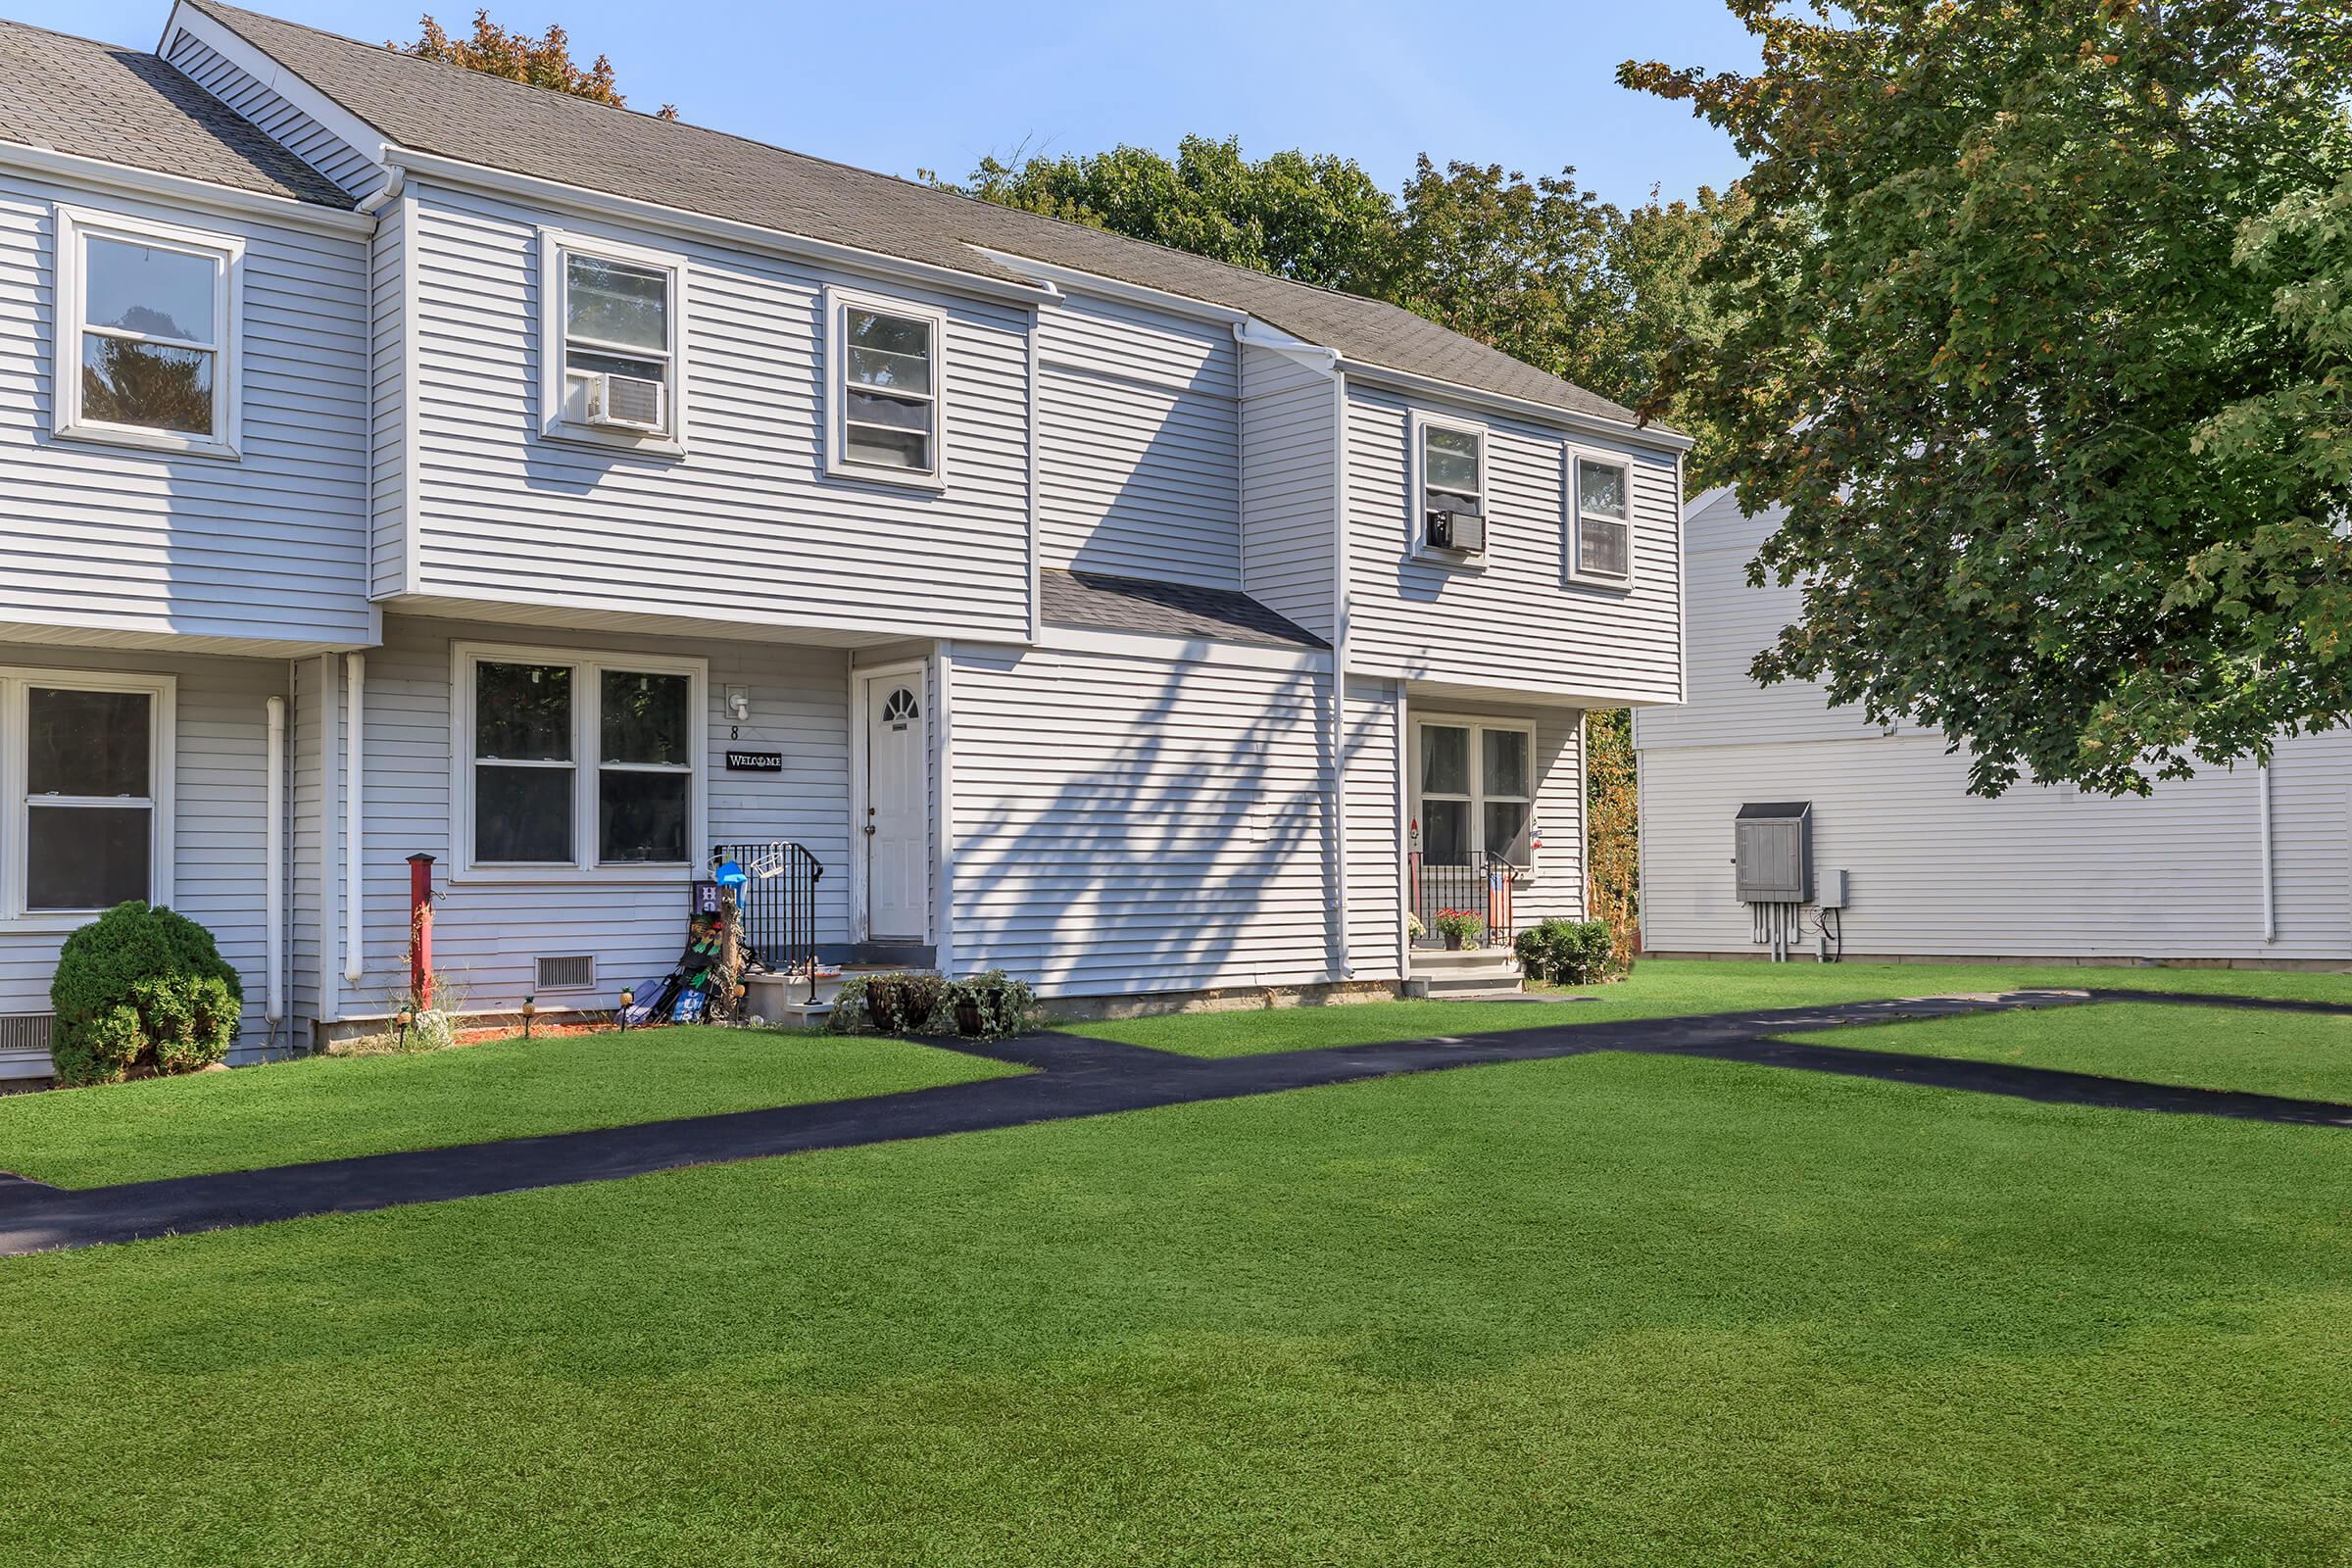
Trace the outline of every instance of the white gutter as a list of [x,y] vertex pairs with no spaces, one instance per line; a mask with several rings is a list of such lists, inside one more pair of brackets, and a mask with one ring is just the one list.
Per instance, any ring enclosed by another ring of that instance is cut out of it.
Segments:
[[1571,411],[1543,402],[1491,391],[1441,378],[1340,356],[1339,368],[1353,377],[1514,415],[1539,423],[1604,435],[1616,440],[1675,451],[1688,450],[1695,445],[1694,438],[1660,427]]
[[358,203],[355,210],[371,218],[380,213],[382,209],[400,196],[406,183],[405,172],[400,167],[392,167],[385,184]]
[[720,241],[750,251],[817,261],[882,279],[913,280],[971,296],[1034,305],[1043,293],[1033,285],[790,232],[766,226],[492,168],[394,144],[385,149],[385,162],[415,176],[434,178],[496,194],[511,195],[598,220]]
[[267,844],[266,849],[266,1020],[274,1025],[284,1017],[285,872],[285,816],[286,699],[274,694],[266,700],[268,733],[266,802]]
[[237,217],[258,218],[287,226],[361,238],[372,231],[373,220],[361,213],[128,166],[86,156],[15,142],[0,141],[0,168],[42,178],[97,187],[125,195]]
[[2263,922],[2263,939],[2266,944],[2276,942],[2278,935],[2277,908],[2275,884],[2273,794],[2270,765],[2266,762],[2257,769],[2259,814],[2260,875]]
[[356,653],[345,656],[346,693],[346,760],[345,799],[346,812],[345,953],[344,978],[356,985],[364,976],[363,930],[363,839],[362,777],[365,655]]

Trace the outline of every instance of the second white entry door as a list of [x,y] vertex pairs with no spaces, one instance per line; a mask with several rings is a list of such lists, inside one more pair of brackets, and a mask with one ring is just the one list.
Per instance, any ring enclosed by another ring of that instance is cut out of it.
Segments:
[[866,812],[860,835],[863,841],[868,936],[873,940],[920,941],[925,939],[929,853],[926,791],[926,723],[918,675],[877,677],[865,683],[867,736],[865,797]]

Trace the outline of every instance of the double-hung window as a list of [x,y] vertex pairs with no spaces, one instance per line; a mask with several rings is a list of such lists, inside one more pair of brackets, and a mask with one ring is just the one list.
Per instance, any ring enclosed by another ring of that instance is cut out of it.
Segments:
[[1486,432],[1479,426],[1420,416],[1413,423],[1413,488],[1416,519],[1415,552],[1439,552],[1442,559],[1476,559],[1487,549]]
[[1569,502],[1569,529],[1566,543],[1569,578],[1611,586],[1629,586],[1633,575],[1630,465],[1624,461],[1568,452],[1566,485]]
[[171,677],[0,669],[0,768],[10,808],[0,827],[0,866],[5,866],[5,913],[12,917],[76,917],[130,900],[163,902],[170,897],[170,816],[173,683]]
[[935,487],[942,482],[944,312],[833,289],[827,295],[828,433],[827,469],[831,474]]
[[561,437],[661,448],[676,444],[684,429],[683,302],[686,268],[682,257],[549,230],[542,235],[543,341],[547,351],[545,433]]
[[1533,728],[1525,724],[1431,718],[1418,722],[1419,760],[1416,795],[1424,863],[1433,866],[1481,864],[1489,852],[1521,868],[1533,865]]
[[236,454],[241,375],[238,354],[243,248],[242,239],[62,206],[57,211],[57,291],[53,429],[58,435],[215,456]]
[[693,862],[701,831],[704,737],[701,662],[637,656],[595,656],[468,646],[459,649],[457,676],[462,700],[463,796],[469,801],[470,870],[601,871],[684,867]]

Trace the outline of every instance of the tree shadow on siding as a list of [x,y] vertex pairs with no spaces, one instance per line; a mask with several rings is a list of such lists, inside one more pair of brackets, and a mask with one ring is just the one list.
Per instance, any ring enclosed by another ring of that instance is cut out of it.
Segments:
[[[956,956],[959,968],[1004,967],[1054,995],[1116,995],[1316,984],[1336,977],[1336,843],[1327,828],[1333,760],[1325,676],[1315,671],[1275,671],[1011,651],[985,657],[990,689],[985,703],[959,702],[958,732],[995,731],[990,750],[958,746],[957,796],[968,804],[956,839]],[[1140,704],[1127,695],[1147,673],[1153,689]],[[1024,746],[1010,732],[1026,719],[1035,724]]]

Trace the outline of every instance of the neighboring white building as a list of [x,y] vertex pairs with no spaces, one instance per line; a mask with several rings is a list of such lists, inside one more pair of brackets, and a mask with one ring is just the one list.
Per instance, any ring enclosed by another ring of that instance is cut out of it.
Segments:
[[[828,957],[1010,968],[1059,998],[1397,987],[1414,976],[1404,915],[1503,878],[1520,921],[1583,908],[1581,711],[1681,698],[1680,435],[1399,310],[682,125],[488,77],[203,0],[179,0],[153,56],[0,24],[0,759],[48,756],[0,779],[0,1076],[43,1071],[48,980],[63,934],[119,897],[166,901],[211,925],[248,983],[244,1054],[389,1013],[405,991],[411,856],[432,856],[438,968],[474,1008],[598,1006],[675,960],[689,886],[718,847],[790,841],[813,858],[815,941]],[[172,364],[175,392],[128,383],[122,360]]]
[[[1967,794],[1967,756],[1948,754],[1940,732],[1864,724],[1856,709],[1832,710],[1812,683],[1759,688],[1746,674],[1751,659],[1800,612],[1796,589],[1749,588],[1744,569],[1778,518],[1744,516],[1727,489],[1692,502],[1688,519],[1689,705],[1642,711],[1634,721],[1642,794],[1643,943],[1656,955],[1758,955],[1751,910],[1734,896],[1734,815],[1747,803],[1811,803],[1817,890],[1834,869],[1848,873],[1842,934],[1846,957],[1997,957],[2352,965],[2352,730],[2285,740],[2268,769],[2247,764],[2158,787],[2150,797],[2116,799],[2027,783],[1991,801]],[[1815,951],[1818,907],[1806,910],[1801,956]]]

